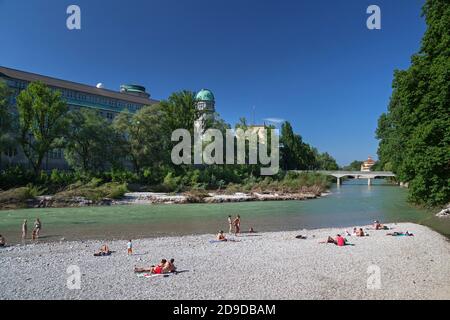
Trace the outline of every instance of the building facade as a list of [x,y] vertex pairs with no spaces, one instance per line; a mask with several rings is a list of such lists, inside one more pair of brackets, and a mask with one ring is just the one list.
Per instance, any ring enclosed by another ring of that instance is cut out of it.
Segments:
[[361,166],[361,171],[364,172],[370,172],[372,167],[375,165],[375,161],[369,156],[367,160],[363,162],[363,164]]
[[[70,110],[78,110],[81,108],[88,108],[96,110],[103,117],[112,121],[118,113],[127,110],[133,113],[145,106],[157,103],[159,102],[150,98],[150,94],[146,92],[145,87],[138,85],[121,85],[120,91],[116,91],[105,89],[100,85],[92,86],[54,78],[27,72],[21,71],[0,66],[0,81],[5,81],[13,93],[11,97],[12,113],[17,112],[15,108],[16,98],[20,92],[26,88],[28,84],[35,81],[39,81],[46,85],[53,90],[61,91],[61,97],[67,104]],[[69,169],[64,157],[63,150],[57,149],[49,152],[46,157],[43,166],[42,170],[50,170],[55,168],[62,169]],[[19,146],[8,149],[4,154],[0,155],[2,164],[10,165],[19,164],[26,167],[30,165]]]

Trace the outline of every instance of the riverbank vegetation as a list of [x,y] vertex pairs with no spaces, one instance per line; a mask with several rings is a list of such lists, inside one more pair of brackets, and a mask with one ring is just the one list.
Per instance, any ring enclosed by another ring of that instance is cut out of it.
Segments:
[[380,141],[378,152],[379,158],[384,170],[391,170],[396,174],[399,181],[408,182],[410,200],[420,205],[433,206],[443,205],[450,202],[450,2],[442,0],[427,0],[423,8],[423,14],[426,20],[427,29],[423,38],[419,52],[412,57],[410,67],[406,70],[398,70],[394,72],[393,90],[387,112],[379,118],[376,134]]
[[[272,177],[259,176],[261,165],[174,165],[171,160],[171,152],[176,142],[170,141],[173,130],[183,128],[193,133],[195,120],[202,116],[201,111],[196,108],[195,94],[187,90],[172,94],[168,99],[151,106],[146,106],[134,113],[125,110],[110,121],[101,116],[98,111],[87,109],[69,109],[57,92],[35,81],[17,95],[17,109],[9,104],[12,94],[4,83],[0,83],[0,110],[2,114],[0,132],[0,149],[4,154],[16,156],[19,152],[26,158],[25,165],[10,164],[6,161],[0,164],[0,190],[13,190],[2,193],[6,202],[26,198],[26,188],[35,188],[30,198],[45,194],[57,197],[82,197],[92,200],[103,198],[120,198],[126,191],[183,192],[200,192],[212,190],[221,192],[257,190],[261,192],[282,191],[297,192],[314,189],[317,193],[324,192],[330,180],[320,175],[286,173],[290,170],[334,170],[338,168],[335,160],[327,153],[321,153],[315,148],[304,142],[301,136],[295,133],[289,122],[281,124],[280,145],[280,172]],[[213,119],[205,120],[204,127],[218,129],[223,132],[233,126],[225,123],[217,113]],[[62,154],[68,166],[67,170],[46,170],[51,167],[50,155],[57,153]],[[233,128],[253,129],[243,117]],[[268,124],[265,128],[274,128]]]

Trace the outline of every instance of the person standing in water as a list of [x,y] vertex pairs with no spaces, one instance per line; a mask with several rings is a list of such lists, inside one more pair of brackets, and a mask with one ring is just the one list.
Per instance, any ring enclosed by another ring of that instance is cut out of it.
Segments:
[[25,240],[27,236],[27,220],[25,219],[23,220],[22,229],[22,240]]
[[239,234],[240,232],[240,215],[237,215],[237,216],[234,221],[233,224],[235,228],[235,235]]
[[233,222],[232,217],[230,214],[228,217],[229,230],[229,234],[232,234],[233,232]]
[[38,239],[40,235],[40,231],[42,228],[42,224],[39,218],[37,218],[35,222],[35,226],[34,230],[35,234],[35,239]]

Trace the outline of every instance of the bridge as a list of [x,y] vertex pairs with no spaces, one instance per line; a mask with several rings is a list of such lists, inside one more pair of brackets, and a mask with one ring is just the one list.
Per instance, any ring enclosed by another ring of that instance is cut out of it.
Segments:
[[371,185],[373,179],[377,177],[395,177],[395,173],[388,171],[329,171],[323,170],[311,171],[307,171],[293,170],[293,172],[303,173],[308,172],[320,173],[325,175],[329,175],[337,178],[337,185],[341,185],[341,178],[347,176],[352,177],[356,179],[368,179],[368,185]]

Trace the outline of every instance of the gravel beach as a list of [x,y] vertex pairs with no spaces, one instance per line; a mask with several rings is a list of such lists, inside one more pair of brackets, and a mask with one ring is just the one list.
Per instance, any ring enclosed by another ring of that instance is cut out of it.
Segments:
[[[45,243],[22,246],[14,246],[0,249],[0,299],[261,299],[450,299],[450,243],[446,238],[424,226],[409,223],[389,224],[396,231],[411,231],[415,237],[396,237],[386,236],[387,231],[367,231],[370,236],[362,238],[347,237],[352,246],[338,247],[333,244],[319,244],[318,241],[352,228],[308,230],[254,234],[244,234],[236,239],[240,242],[210,243],[215,235],[206,235],[133,240],[134,255],[126,256],[126,241],[113,241],[108,243],[111,249],[117,252],[107,257],[94,257],[93,253],[102,245],[101,241]],[[165,277],[139,278],[133,271],[134,266],[147,266],[158,263],[161,258],[175,258],[175,264],[182,273]],[[80,290],[68,290],[67,285],[67,267],[77,265],[82,273]],[[380,287],[367,286],[368,278],[374,280],[378,269],[380,276]],[[300,234],[306,236],[305,240],[294,238]]]

